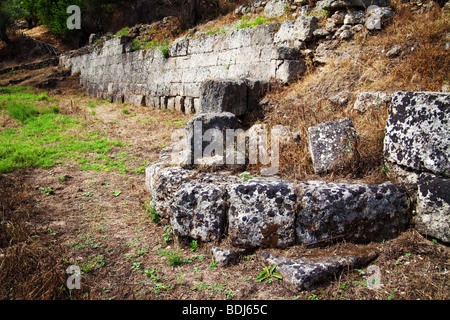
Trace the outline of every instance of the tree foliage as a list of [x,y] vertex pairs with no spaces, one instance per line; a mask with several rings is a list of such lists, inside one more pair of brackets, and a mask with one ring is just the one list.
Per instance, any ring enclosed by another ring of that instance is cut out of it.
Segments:
[[7,29],[13,24],[15,20],[24,15],[24,11],[20,6],[20,0],[0,0],[0,39],[7,43],[11,42],[10,41],[7,35]]

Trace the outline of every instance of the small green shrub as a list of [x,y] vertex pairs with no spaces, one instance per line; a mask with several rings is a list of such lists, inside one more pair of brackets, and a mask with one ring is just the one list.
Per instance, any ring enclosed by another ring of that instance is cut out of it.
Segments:
[[266,281],[264,282],[269,283],[271,283],[272,282],[274,278],[281,279],[283,278],[282,275],[274,271],[276,270],[277,265],[272,265],[274,266],[267,266],[263,268],[263,269],[258,276],[255,281],[258,282]]
[[119,31],[114,35],[118,37],[121,36],[128,36],[129,34],[129,27],[125,27]]
[[145,210],[148,214],[151,222],[158,223],[160,222],[160,218],[158,214],[154,209],[152,205],[149,203],[144,203],[143,205],[145,209]]
[[12,100],[14,101],[8,101],[5,106],[6,109],[10,116],[23,124],[24,123],[31,118],[34,118],[35,115],[38,114],[38,109],[33,105],[29,103],[22,101]]

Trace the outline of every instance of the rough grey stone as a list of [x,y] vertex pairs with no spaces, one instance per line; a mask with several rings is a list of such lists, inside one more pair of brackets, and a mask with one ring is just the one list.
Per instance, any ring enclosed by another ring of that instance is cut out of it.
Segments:
[[212,251],[212,255],[217,265],[221,267],[226,267],[236,263],[241,256],[247,253],[247,250],[232,249],[228,249],[217,247],[213,247],[211,251]]
[[343,118],[343,119],[336,121],[325,122],[314,127],[310,127],[308,130],[308,135],[309,151],[312,158],[314,168],[316,173],[324,173],[335,168],[344,159],[353,156],[357,135],[350,118]]
[[343,30],[343,31],[339,33],[339,38],[343,40],[347,40],[351,39],[354,35],[354,32],[351,30]]
[[247,110],[247,87],[245,81],[241,80],[208,79],[206,79],[202,84],[200,88],[200,108],[199,112],[207,113],[210,112],[230,112],[239,116],[244,114]]
[[365,15],[364,11],[356,10],[354,11],[350,11],[345,15],[344,22],[345,25],[352,24],[350,25],[363,24],[365,23]]
[[301,194],[299,198],[299,205],[296,226],[297,241],[299,244],[320,245],[336,240],[344,240],[361,243],[367,243],[371,241],[380,241],[394,237],[407,228],[410,219],[409,200],[405,187],[401,185],[388,183],[377,185],[334,183],[327,183],[316,181],[310,181],[300,184]]
[[357,7],[362,7],[367,8],[372,5],[375,5],[381,7],[386,7],[391,5],[391,0],[323,0],[316,3],[319,8],[326,10],[334,10],[342,8]]
[[151,204],[160,217],[166,218],[170,218],[170,207],[173,202],[174,195],[180,186],[190,180],[192,176],[192,172],[188,170],[185,170],[179,167],[165,167],[162,165],[155,164],[148,167],[146,171],[146,175],[147,187],[150,189],[152,197]]
[[393,11],[391,8],[385,7],[370,7],[369,9],[368,7],[366,18],[365,25],[368,30],[382,29],[383,23],[383,21],[393,15]]
[[378,108],[383,105],[390,103],[391,99],[391,95],[381,92],[363,92],[358,94],[356,101],[355,101],[353,109],[363,113],[364,112],[368,109],[374,108]]
[[327,37],[330,33],[330,32],[324,29],[316,29],[313,33],[314,37],[319,38]]
[[264,8],[264,15],[268,18],[277,18],[281,16],[285,13],[285,7],[289,4],[287,0],[269,0]]
[[301,40],[302,41],[306,41],[313,40],[314,36],[314,32],[317,28],[318,21],[317,17],[311,16],[300,16],[296,21],[296,28],[297,26],[296,35],[297,39]]
[[[237,119],[234,114],[227,112],[221,113],[197,113],[187,124],[185,130],[185,143],[186,148],[181,156],[181,166],[185,168],[191,167],[194,165],[200,165],[205,156],[215,156],[219,158],[214,164],[218,167],[217,163],[225,164],[225,155],[226,145],[224,145],[227,129],[237,129]],[[214,147],[214,145],[218,146],[219,150],[214,150],[215,154],[210,153],[206,154],[205,148],[210,147]],[[207,131],[212,136],[208,137],[203,137]]]
[[289,60],[298,60],[302,58],[302,55],[299,49],[294,47],[280,46],[281,47],[276,47],[272,49],[271,55],[271,59],[280,60],[286,59]]
[[271,265],[277,265],[276,269],[283,277],[283,281],[287,282],[290,287],[296,291],[310,290],[339,275],[344,271],[356,268],[362,268],[366,266],[378,256],[377,252],[373,250],[366,250],[365,252],[353,253],[344,256],[334,255],[327,255],[319,257],[310,258],[304,257],[290,259],[285,257],[264,251],[259,251],[258,254]]
[[420,171],[430,171],[434,173],[444,175],[450,177],[450,94],[437,92],[397,92],[392,95],[391,107],[385,130],[384,151],[386,160],[408,168]]
[[269,89],[270,84],[268,80],[260,79],[244,79],[247,86],[247,111],[249,112],[253,111],[258,108],[259,102],[267,92]]
[[450,179],[441,178],[427,173],[422,173],[418,179],[417,202],[415,211],[413,217],[413,222],[417,230],[427,235],[448,243],[450,242]]
[[389,58],[394,58],[400,55],[401,51],[402,51],[402,47],[399,45],[394,45],[387,53],[386,51],[386,56]]
[[297,25],[296,21],[288,20],[281,23],[277,32],[274,36],[274,43],[283,43],[294,39],[296,35]]
[[180,186],[173,197],[173,202],[170,208],[171,214],[170,220],[175,234],[180,237],[199,240],[207,242],[218,240],[224,232],[226,217],[226,191],[225,186],[210,184],[200,183],[196,181],[192,181]]
[[292,83],[298,81],[303,74],[306,70],[306,65],[304,60],[274,60],[279,62],[276,69],[276,74],[275,78],[280,81],[284,83]]
[[227,187],[230,205],[228,215],[229,224],[228,231],[232,244],[237,247],[250,248],[264,247],[283,248],[290,246],[295,243],[294,228],[296,196],[293,184],[274,180],[259,178],[240,183],[236,183]]

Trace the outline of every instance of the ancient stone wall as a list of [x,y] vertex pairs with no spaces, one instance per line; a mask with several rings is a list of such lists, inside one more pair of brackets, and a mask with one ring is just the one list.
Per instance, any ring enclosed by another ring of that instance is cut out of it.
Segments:
[[160,108],[176,109],[190,113],[198,109],[200,84],[207,78],[232,79],[259,79],[267,81],[273,79],[285,83],[296,81],[305,71],[305,63],[299,49],[303,40],[307,40],[317,21],[315,17],[304,17],[291,21],[261,25],[256,27],[234,30],[226,34],[218,34],[190,39],[180,38],[169,46],[168,55],[164,56],[158,48],[133,51],[131,38],[125,37],[117,37],[104,42],[102,46],[92,46],[83,50],[84,54],[77,51],[60,56],[60,64],[66,67],[71,67],[72,73],[80,72],[81,82],[88,94],[136,105],[145,105]]

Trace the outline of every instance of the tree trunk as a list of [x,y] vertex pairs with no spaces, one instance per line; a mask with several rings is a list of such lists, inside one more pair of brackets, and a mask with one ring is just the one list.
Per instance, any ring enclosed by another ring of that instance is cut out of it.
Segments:
[[8,36],[7,33],[6,26],[1,26],[0,29],[0,39],[6,43],[8,46],[11,42],[11,41]]

